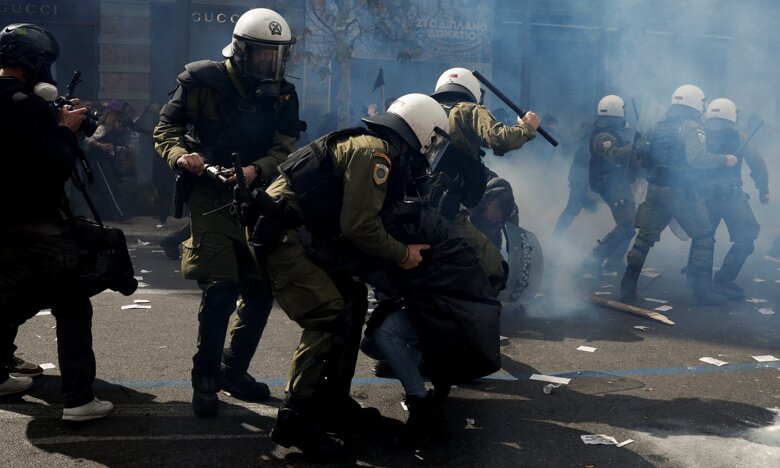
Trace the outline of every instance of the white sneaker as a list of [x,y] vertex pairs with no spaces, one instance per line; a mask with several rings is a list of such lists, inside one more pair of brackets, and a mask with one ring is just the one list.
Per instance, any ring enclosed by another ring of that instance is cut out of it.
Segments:
[[9,376],[9,378],[3,382],[0,386],[0,396],[3,396],[15,394],[23,392],[30,388],[32,386],[33,382],[32,378],[28,377],[19,377]]
[[95,398],[94,400],[84,405],[77,407],[64,409],[62,419],[65,421],[86,421],[96,419],[104,418],[110,415],[113,410],[113,403],[106,401],[102,401]]

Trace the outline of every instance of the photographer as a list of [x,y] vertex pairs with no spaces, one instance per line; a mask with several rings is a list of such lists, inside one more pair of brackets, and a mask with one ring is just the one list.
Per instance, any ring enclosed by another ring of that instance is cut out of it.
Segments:
[[[92,387],[96,372],[91,333],[92,307],[87,293],[65,292],[56,295],[52,292],[72,287],[66,268],[80,259],[68,237],[69,226],[62,213],[68,212],[64,189],[80,151],[76,135],[88,109],[67,106],[56,110],[47,102],[57,95],[50,69],[59,55],[59,44],[47,30],[33,24],[11,24],[0,31],[0,139],[6,169],[10,175],[0,186],[4,217],[0,229],[0,316],[0,350],[12,349],[16,328],[49,302],[57,323],[56,331],[64,406],[63,421],[84,421],[108,416],[114,407],[111,403],[98,400],[93,396]],[[0,395],[19,393],[33,385],[29,377],[11,378],[5,368],[0,368]]]

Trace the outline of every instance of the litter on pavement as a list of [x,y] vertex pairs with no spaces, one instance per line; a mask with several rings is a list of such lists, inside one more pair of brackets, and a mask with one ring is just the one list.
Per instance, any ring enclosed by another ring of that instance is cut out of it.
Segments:
[[644,298],[645,301],[658,303],[663,304],[665,304],[669,302],[668,300],[659,299],[648,297]]
[[565,378],[538,374],[534,374],[530,376],[530,380],[544,381],[547,382],[559,384],[567,384],[572,380],[569,378]]
[[761,356],[752,356],[752,358],[759,362],[769,362],[780,361],[780,359],[777,358],[771,355],[763,355]]
[[703,357],[699,359],[699,360],[703,362],[715,365],[720,367],[721,366],[726,365],[729,363],[718,359],[710,357]]
[[594,444],[613,445],[617,445],[618,443],[616,439],[610,436],[605,435],[601,434],[597,435],[590,434],[588,435],[581,435],[582,440],[585,444],[596,445]]

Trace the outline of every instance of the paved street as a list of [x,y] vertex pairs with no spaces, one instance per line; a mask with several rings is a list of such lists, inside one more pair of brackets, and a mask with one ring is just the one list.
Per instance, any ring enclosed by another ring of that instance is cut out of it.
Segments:
[[[757,311],[764,308],[780,311],[779,265],[765,261],[758,253],[749,261],[744,285],[750,298],[767,299],[766,303],[739,302],[720,308],[691,308],[678,266],[685,261],[678,248],[654,251],[648,266],[662,274],[655,279],[642,276],[640,296],[667,300],[672,309],[663,313],[676,322],[675,327],[592,306],[584,299],[565,299],[559,282],[548,281],[542,295],[524,312],[505,311],[502,372],[454,390],[447,402],[448,422],[441,441],[416,453],[393,446],[393,435],[405,418],[398,382],[372,377],[370,360],[361,355],[352,394],[363,404],[378,407],[387,419],[381,427],[361,432],[349,441],[358,466],[622,467],[774,467],[780,463],[780,362],[758,362],[751,356],[780,355],[780,317]],[[249,404],[221,395],[220,418],[203,421],[191,415],[189,374],[194,347],[199,296],[192,282],[181,280],[178,262],[167,260],[154,243],[138,246],[136,237],[130,236],[137,273],[147,285],[131,297],[106,292],[95,297],[94,336],[98,367],[97,396],[115,403],[117,412],[111,418],[81,428],[62,425],[58,369],[49,369],[25,397],[0,401],[0,466],[312,466],[273,444],[268,437],[283,390],[289,358],[300,336],[297,326],[275,307],[250,372],[272,385],[273,400],[266,404]],[[23,326],[17,342],[25,360],[57,364],[54,317],[41,314]],[[617,296],[618,276],[578,281],[582,298],[594,291],[611,292],[602,297]],[[580,435],[601,434],[635,442],[622,447],[584,444]],[[571,378],[570,383],[545,394],[546,383],[528,379],[533,373]],[[572,273],[551,260],[546,272],[551,278]],[[151,309],[120,310],[135,299],[150,300]],[[729,362],[721,367],[698,360],[706,356]],[[653,308],[662,304],[642,301],[642,307]],[[594,352],[576,350],[582,345],[597,348]]]

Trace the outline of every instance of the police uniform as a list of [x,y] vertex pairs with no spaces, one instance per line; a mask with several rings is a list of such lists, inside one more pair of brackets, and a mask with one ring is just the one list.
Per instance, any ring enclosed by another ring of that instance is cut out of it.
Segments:
[[[193,381],[197,392],[200,385],[207,392],[213,391],[214,379],[220,377],[220,364],[228,380],[242,381],[251,387],[253,380],[246,382],[248,365],[255,351],[272,306],[273,298],[267,283],[249,251],[244,230],[230,211],[233,194],[227,187],[201,176],[196,181],[189,201],[192,235],[184,244],[182,271],[186,278],[196,280],[203,291],[199,315],[198,351],[193,358]],[[177,169],[176,161],[182,154],[197,152],[204,156],[206,163],[230,167],[232,152],[240,154],[242,166],[255,165],[260,183],[271,181],[278,173],[276,166],[294,151],[300,128],[298,117],[298,99],[293,85],[282,80],[279,95],[255,96],[254,90],[246,89],[231,61],[201,61],[188,64],[185,71],[178,76],[178,85],[171,99],[164,107],[154,135],[156,149],[172,168]],[[229,318],[240,294],[241,300],[230,328],[229,344],[223,355],[224,338]],[[196,141],[191,143],[184,139],[190,126]]]
[[[293,354],[285,397],[272,436],[273,440],[284,446],[298,445],[310,446],[312,436],[312,420],[347,424],[365,415],[349,394],[367,308],[366,285],[353,280],[351,271],[334,272],[313,259],[303,241],[315,237],[346,246],[347,255],[367,256],[382,264],[397,265],[409,255],[406,245],[392,237],[384,227],[379,215],[389,198],[388,193],[399,175],[394,169],[399,157],[388,142],[364,129],[353,129],[323,136],[294,154],[280,168],[282,175],[266,191],[271,198],[284,201],[300,220],[304,227],[284,231],[277,236],[280,240],[274,247],[266,248],[264,257],[276,300],[285,313],[303,329],[299,345]],[[350,261],[342,256],[337,263]],[[370,409],[377,418],[379,412]]]
[[648,189],[646,199],[639,207],[635,224],[639,231],[627,258],[628,265],[621,284],[621,293],[623,300],[633,300],[636,295],[636,283],[649,250],[660,238],[661,233],[674,217],[692,240],[688,260],[687,273],[693,287],[694,299],[702,303],[715,303],[723,300],[720,296],[713,297],[708,287],[711,280],[714,244],[712,229],[706,208],[695,184],[698,171],[725,166],[727,156],[714,154],[708,151],[706,145],[706,133],[700,122],[700,113],[694,109],[675,104],[668,111],[665,118],[654,128],[650,141],[649,156],[645,164],[648,170]]
[[[519,148],[535,137],[536,131],[530,125],[509,126],[498,121],[484,106],[471,102],[446,102],[441,103],[448,114],[451,142],[434,173],[433,203],[437,205],[441,214],[452,221],[457,232],[478,251],[479,256],[494,286],[498,292],[506,276],[502,254],[485,234],[474,226],[465,212],[460,210],[461,205],[470,208],[476,206],[481,200],[485,192],[489,173],[481,161],[481,147],[491,148],[497,157]],[[436,196],[437,186],[439,192],[447,192],[445,197]]]
[[736,129],[708,131],[707,145],[711,152],[722,154],[735,154],[738,163],[732,167],[722,167],[706,171],[703,176],[701,184],[706,206],[714,232],[722,219],[727,227],[732,245],[714,279],[716,284],[737,289],[738,295],[742,292],[733,282],[741,270],[747,258],[754,251],[754,242],[758,237],[760,226],[748,202],[749,197],[742,189],[743,182],[741,173],[744,160],[751,170],[750,174],[761,197],[767,196],[769,192],[767,166],[756,145],[750,142],[745,145],[747,137]]
[[605,237],[600,240],[588,260],[589,266],[600,271],[601,262],[607,259],[608,265],[615,266],[621,263],[634,234],[634,223],[636,216],[636,207],[629,180],[633,177],[632,165],[636,159],[634,148],[635,132],[627,128],[622,120],[619,124],[607,126],[599,126],[598,122],[590,140],[589,183],[592,190],[600,195],[609,208],[616,225]]

